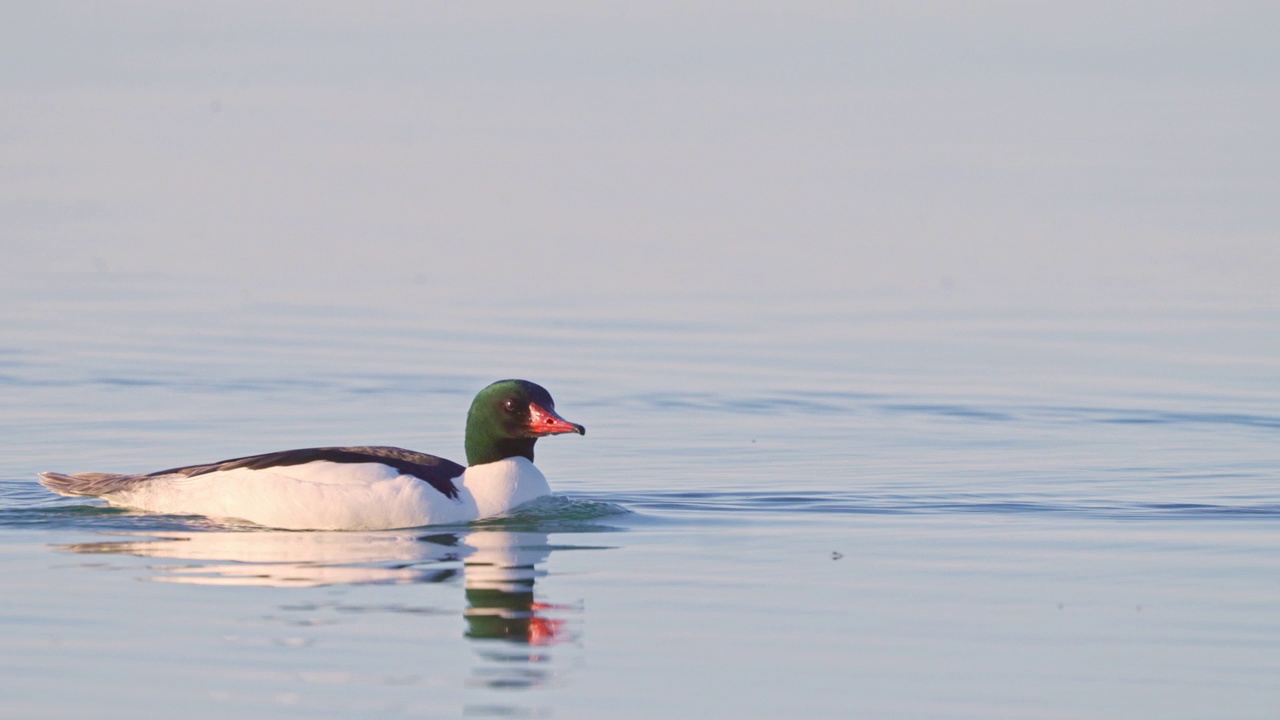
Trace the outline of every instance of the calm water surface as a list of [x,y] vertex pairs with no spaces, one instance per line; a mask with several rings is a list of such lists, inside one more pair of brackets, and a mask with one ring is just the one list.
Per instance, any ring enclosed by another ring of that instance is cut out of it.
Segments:
[[[12,281],[1,293],[0,534],[5,602],[0,607],[0,715],[7,717],[504,717],[1265,718],[1280,708],[1280,386],[1280,315],[1245,308],[1013,311],[840,297],[555,297],[529,303],[457,301],[412,285],[359,300],[289,306],[215,293],[198,281],[104,275]],[[558,495],[508,518],[468,526],[371,533],[281,533],[190,518],[135,514],[47,493],[34,482],[37,470],[137,471],[297,446],[382,443],[461,457],[463,415],[476,388],[510,375],[546,384],[562,412],[591,432],[540,442],[539,461]]]

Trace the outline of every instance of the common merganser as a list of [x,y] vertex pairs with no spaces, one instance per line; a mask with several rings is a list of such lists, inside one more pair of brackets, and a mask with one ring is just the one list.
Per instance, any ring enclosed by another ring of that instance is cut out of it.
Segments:
[[266,527],[300,530],[374,530],[461,523],[498,515],[551,492],[546,479],[533,463],[535,441],[541,436],[568,433],[585,434],[585,427],[560,418],[548,391],[526,380],[502,380],[479,391],[467,414],[465,445],[468,467],[424,453],[392,447],[326,447],[283,451],[136,475],[100,473],[40,473],[42,485],[60,495],[104,498],[109,504],[159,513],[245,520]]

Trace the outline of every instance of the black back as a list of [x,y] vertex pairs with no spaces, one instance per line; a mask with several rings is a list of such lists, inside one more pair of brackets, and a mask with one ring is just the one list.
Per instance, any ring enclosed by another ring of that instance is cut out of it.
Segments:
[[211,464],[182,467],[150,473],[149,477],[176,474],[192,477],[209,473],[242,468],[254,470],[297,465],[315,461],[325,461],[339,463],[379,463],[390,466],[402,473],[422,480],[451,499],[458,497],[458,491],[452,480],[466,471],[464,466],[435,456],[394,447],[367,446],[363,447],[331,447],[298,449],[231,459]]

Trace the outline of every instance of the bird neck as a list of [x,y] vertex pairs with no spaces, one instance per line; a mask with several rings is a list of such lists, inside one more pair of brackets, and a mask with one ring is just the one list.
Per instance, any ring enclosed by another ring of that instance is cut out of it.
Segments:
[[536,438],[522,438],[502,437],[481,423],[468,422],[465,440],[466,457],[469,466],[484,464],[518,456],[527,458],[531,463],[534,459],[534,446]]

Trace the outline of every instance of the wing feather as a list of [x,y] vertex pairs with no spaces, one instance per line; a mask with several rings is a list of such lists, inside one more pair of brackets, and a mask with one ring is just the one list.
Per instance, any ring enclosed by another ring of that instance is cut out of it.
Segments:
[[379,463],[393,467],[399,472],[422,480],[449,498],[458,498],[459,492],[452,480],[463,474],[465,467],[454,462],[428,454],[388,446],[361,446],[357,447],[328,447],[299,449],[235,458],[214,463],[179,467],[141,475],[125,475],[102,473],[41,473],[41,483],[54,492],[65,495],[96,497],[128,488],[136,484],[162,476],[177,475],[191,477],[241,468],[255,470],[298,465],[319,461],[339,463]]

